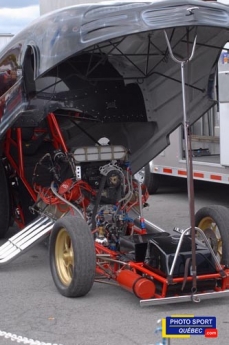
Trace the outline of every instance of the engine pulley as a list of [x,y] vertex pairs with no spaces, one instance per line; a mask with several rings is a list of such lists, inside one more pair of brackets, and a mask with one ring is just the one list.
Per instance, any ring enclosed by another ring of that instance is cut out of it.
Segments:
[[106,183],[108,187],[112,187],[116,188],[120,186],[121,182],[121,177],[120,173],[116,170],[111,170],[107,175]]

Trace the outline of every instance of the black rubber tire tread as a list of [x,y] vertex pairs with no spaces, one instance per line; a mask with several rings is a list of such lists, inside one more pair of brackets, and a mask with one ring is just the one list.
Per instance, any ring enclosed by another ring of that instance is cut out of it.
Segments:
[[229,209],[226,207],[219,205],[212,205],[210,206],[201,208],[201,209],[196,212],[195,219],[195,226],[198,227],[202,219],[207,217],[211,217],[216,224],[219,230],[222,242],[222,255],[221,264],[225,265],[229,268]]
[[[66,216],[56,221],[50,236],[49,247],[49,257],[51,273],[55,284],[60,294],[66,297],[81,297],[87,294],[91,289],[94,282],[96,263],[96,256],[93,236],[85,220],[72,216]],[[67,286],[62,283],[58,274],[55,259],[55,251],[56,239],[59,231],[64,228],[67,232],[71,239],[74,253],[74,264],[72,282]]]
[[159,186],[160,176],[156,174],[154,174],[150,172],[150,167],[148,163],[145,167],[145,177],[143,182],[146,186],[148,190],[149,194],[155,194]]
[[10,203],[9,190],[8,183],[4,167],[1,160],[0,161],[0,238],[3,238],[8,230],[9,229],[11,217],[10,216]]

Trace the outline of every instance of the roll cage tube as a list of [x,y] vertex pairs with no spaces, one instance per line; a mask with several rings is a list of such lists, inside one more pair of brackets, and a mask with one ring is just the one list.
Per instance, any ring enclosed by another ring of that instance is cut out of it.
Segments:
[[[25,169],[23,148],[22,141],[22,128],[16,128],[15,131],[11,129],[6,133],[6,137],[4,151],[5,156],[13,169],[14,169],[26,188],[33,200],[36,202],[37,196],[32,187],[28,181],[25,175]],[[51,138],[52,146],[56,149],[60,149],[67,154],[68,150],[66,145],[61,131],[58,123],[54,114],[51,113],[47,115],[48,132]],[[12,155],[12,149],[14,149],[14,153],[16,150],[16,155]]]

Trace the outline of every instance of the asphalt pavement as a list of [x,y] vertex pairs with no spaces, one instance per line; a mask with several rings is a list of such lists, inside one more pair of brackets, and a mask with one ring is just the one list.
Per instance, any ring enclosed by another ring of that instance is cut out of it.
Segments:
[[[155,345],[161,341],[160,334],[154,334],[157,326],[157,320],[175,314],[189,314],[197,316],[215,316],[217,321],[218,338],[210,339],[203,336],[193,336],[189,339],[172,339],[170,345],[181,345],[185,344],[196,345],[227,345],[229,336],[229,298],[225,298],[203,301],[199,303],[180,303],[168,305],[141,307],[136,296],[118,287],[108,284],[95,283],[89,294],[82,298],[71,299],[61,296],[57,291],[52,280],[49,267],[47,246],[40,244],[11,263],[0,267],[1,284],[0,305],[1,310],[0,317],[0,345],[9,345],[15,343],[41,345],[118,345]],[[167,231],[171,231],[176,226],[183,228],[189,227],[189,217],[186,184],[172,180],[168,185],[159,189],[157,194],[150,196],[150,206],[144,210],[145,217]],[[229,207],[229,187],[210,184],[196,184],[195,209],[212,204],[221,204]]]

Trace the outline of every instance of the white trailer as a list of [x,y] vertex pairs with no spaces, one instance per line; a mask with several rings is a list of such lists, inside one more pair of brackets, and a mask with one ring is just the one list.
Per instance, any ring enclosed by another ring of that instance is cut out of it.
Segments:
[[[225,184],[229,184],[229,134],[228,130],[229,126],[229,54],[227,49],[223,50],[218,63],[218,75],[216,80],[209,80],[209,96],[213,97],[216,101],[216,105],[200,118],[192,127],[191,141],[193,165],[193,176],[195,180],[201,180]],[[150,193],[156,192],[160,184],[160,175],[187,178],[187,173],[184,144],[183,129],[180,125],[170,136],[170,145],[156,157],[144,168],[139,172],[139,176],[148,187]]]
[[13,36],[13,34],[7,33],[0,33],[0,52],[6,44],[10,41]]

